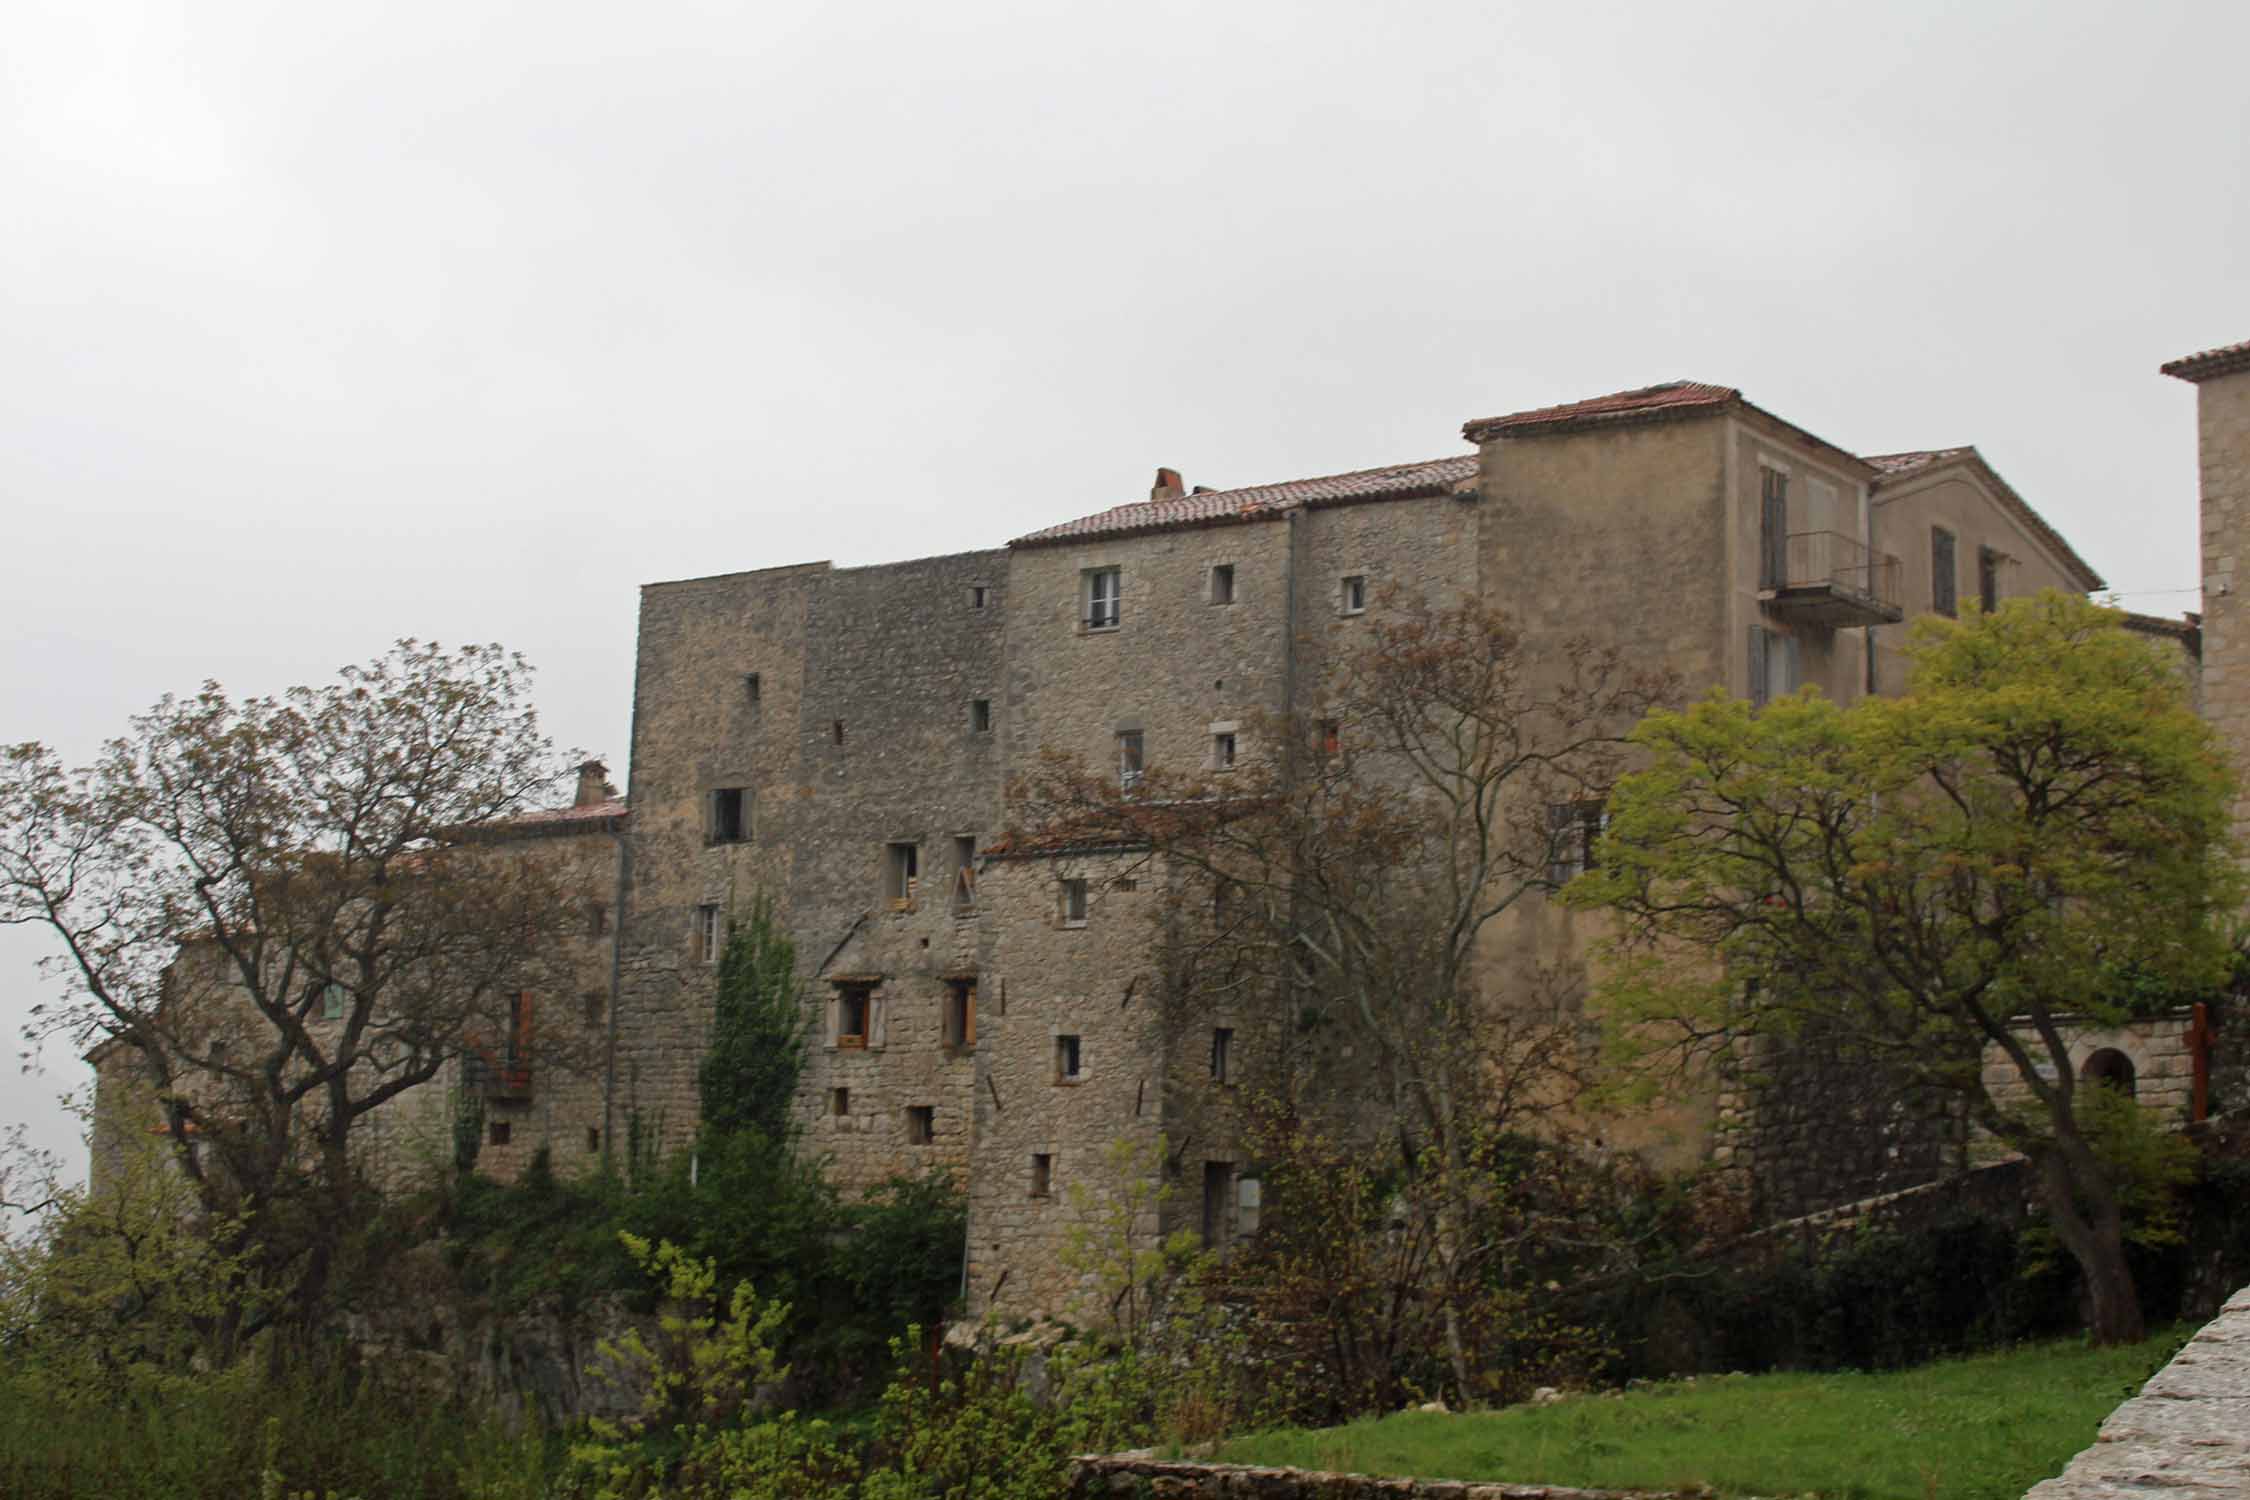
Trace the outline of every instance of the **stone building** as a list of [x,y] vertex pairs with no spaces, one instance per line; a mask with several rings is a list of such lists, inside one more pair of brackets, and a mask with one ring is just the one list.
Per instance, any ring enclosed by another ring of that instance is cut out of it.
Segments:
[[[1281,1043],[1250,1010],[1168,1011],[1150,921],[1163,879],[1113,852],[993,853],[1011,778],[1057,750],[1131,779],[1153,765],[1221,770],[1256,754],[1255,725],[1307,709],[1332,666],[1400,599],[1499,606],[1533,641],[1586,637],[1755,702],[1811,682],[1840,702],[1900,688],[1908,620],[2051,587],[2086,593],[2102,580],[1971,446],[1863,457],[1713,384],[1675,382],[1465,423],[1462,448],[1418,462],[1237,489],[1191,489],[1165,469],[1146,498],[1067,520],[988,550],[852,569],[817,562],[648,585],[641,594],[628,800],[589,781],[576,807],[518,827],[604,892],[572,993],[538,1000],[601,1032],[601,1065],[581,1075],[473,1067],[448,1088],[484,1099],[485,1166],[512,1174],[542,1145],[559,1165],[659,1158],[691,1143],[720,946],[762,895],[795,942],[811,1043],[796,1106],[809,1145],[848,1189],[936,1167],[961,1175],[971,1202],[962,1276],[974,1313],[1071,1312],[1087,1285],[1061,1261],[1085,1190],[1116,1198],[1121,1167],[1166,1146],[1169,1201],[1132,1194],[1142,1235],[1187,1226],[1220,1243],[1256,1224],[1261,1191],[1243,1142],[1242,1085],[1275,1065]],[[1618,1142],[1681,1166],[1722,1150],[1758,1180],[1762,1213],[1797,1212],[1923,1179],[1959,1159],[1959,1139],[1900,1116],[1895,1097],[1843,1098],[1812,1057],[1795,1090],[1722,1121],[1718,1094],[1686,1098]],[[2203,382],[2209,614],[2204,625],[2139,619],[2140,629],[2214,654],[2203,687],[2222,726],[2250,713],[2250,665],[2229,662],[2231,526],[2250,524],[2250,359],[2236,349],[2167,367]],[[1489,926],[1481,960],[1494,980],[1580,959],[1600,920],[1533,900]]]
[[[796,941],[815,1038],[797,1103],[810,1142],[851,1186],[936,1165],[965,1171],[972,1205],[964,1274],[974,1311],[1054,1312],[1082,1289],[1057,1258],[1082,1210],[1071,1185],[1116,1192],[1111,1152],[1167,1142],[1170,1203],[1141,1205],[1148,1232],[1186,1225],[1222,1242],[1257,1214],[1259,1189],[1242,1145],[1236,1084],[1259,1069],[1263,1042],[1249,1016],[1165,1016],[1147,914],[1158,893],[1100,856],[990,858],[1010,776],[1055,749],[1131,777],[1146,765],[1217,768],[1252,752],[1252,725],[1299,708],[1390,597],[1492,602],[1536,639],[1586,635],[1756,701],[1813,682],[1839,701],[1899,687],[1898,642],[1911,615],[2055,587],[2084,593],[2102,581],[1972,447],[1863,458],[1714,385],[1679,382],[1465,424],[1466,449],[1417,463],[1231,490],[1191,490],[1165,469],[1148,497],[1044,528],[999,549],[869,568],[805,565],[653,585],[643,591],[617,997],[614,1113],[641,1139],[686,1142],[711,1002],[710,965],[728,924],[764,891]],[[1490,930],[1493,971],[1578,953],[1596,920],[1536,902]],[[1693,1098],[1636,1143],[1685,1163],[1711,1150],[1717,1100]],[[1832,1199],[1891,1185],[1907,1167],[1881,1147],[1867,1161],[1820,1174]]]

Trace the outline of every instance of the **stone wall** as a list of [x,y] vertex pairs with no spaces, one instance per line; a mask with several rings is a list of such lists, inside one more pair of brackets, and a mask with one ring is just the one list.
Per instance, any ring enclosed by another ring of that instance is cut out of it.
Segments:
[[2198,386],[2202,600],[2201,690],[2204,713],[2234,757],[2240,782],[2235,812],[2238,838],[2250,827],[2250,741],[2250,604],[2237,584],[2250,587],[2250,569],[2239,566],[2250,554],[2250,369],[2200,379]]
[[1332,1472],[1125,1457],[1090,1457],[1076,1461],[1068,1495],[1075,1497],[1164,1497],[1168,1500],[1248,1500],[1483,1500],[1683,1500],[1708,1493],[1704,1490],[1672,1491],[1584,1489],[1561,1486],[1383,1477]]

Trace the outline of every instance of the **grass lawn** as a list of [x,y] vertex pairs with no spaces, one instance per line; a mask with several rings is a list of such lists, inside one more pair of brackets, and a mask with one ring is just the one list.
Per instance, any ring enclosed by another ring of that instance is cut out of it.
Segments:
[[2030,1485],[2055,1473],[2092,1440],[2101,1421],[2168,1359],[2194,1330],[2181,1324],[2134,1346],[2098,1351],[2068,1340],[1892,1372],[1705,1377],[1608,1396],[1575,1397],[1558,1404],[1459,1416],[1407,1413],[1321,1430],[1282,1429],[1231,1440],[1219,1455],[1224,1461],[1433,1478],[1655,1489],[1707,1486],[1725,1494],[1866,1500],[2018,1500]]

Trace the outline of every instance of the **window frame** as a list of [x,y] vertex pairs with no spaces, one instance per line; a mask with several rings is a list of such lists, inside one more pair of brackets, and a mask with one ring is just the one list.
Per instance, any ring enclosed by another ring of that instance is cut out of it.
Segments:
[[983,735],[991,733],[993,728],[991,708],[991,700],[987,698],[974,698],[970,701],[969,732],[976,735]]
[[1931,611],[1950,618],[1958,618],[1958,550],[1956,534],[1948,528],[1932,524],[1931,531],[1932,588]]
[[977,983],[975,979],[955,978],[946,981],[946,993],[941,1003],[941,1046],[949,1053],[956,1055],[974,1050],[976,1043],[976,1019]]
[[1338,614],[1348,617],[1366,613],[1368,597],[1368,576],[1364,573],[1340,575],[1338,590]]
[[909,1105],[904,1108],[905,1130],[905,1145],[918,1147],[927,1147],[935,1145],[935,1108],[931,1105]]
[[[872,1047],[875,1005],[874,993],[876,986],[870,984],[835,984],[836,1030],[833,1045],[839,1050],[866,1051]],[[853,1030],[849,1023],[854,1004],[858,1006],[858,1030]]]
[[1210,1062],[1210,1082],[1222,1086],[1231,1086],[1235,1081],[1231,1070],[1233,1044],[1235,1032],[1233,1027],[1213,1027]]
[[1053,1187],[1055,1153],[1050,1151],[1031,1153],[1031,1175],[1028,1197],[1035,1199],[1050,1199],[1054,1196]]
[[1119,785],[1122,790],[1130,790],[1137,786],[1146,771],[1145,731],[1138,728],[1114,731],[1113,743],[1117,758]]
[[1558,887],[1595,867],[1595,847],[1610,822],[1605,799],[1580,798],[1548,806],[1549,854],[1546,871],[1548,882]]
[[893,912],[910,912],[916,909],[919,892],[919,842],[906,840],[891,840],[884,845],[884,896]]
[[721,908],[718,903],[707,902],[698,904],[694,933],[698,962],[707,966],[716,966],[723,945],[720,918]]
[[1101,633],[1118,630],[1122,623],[1122,568],[1117,564],[1081,570],[1080,625],[1085,633]]
[[1065,877],[1060,880],[1060,924],[1067,929],[1083,929],[1088,925],[1090,909],[1090,881],[1084,877]]
[[1090,1076],[1087,1066],[1083,1033],[1058,1033],[1053,1035],[1053,1081],[1058,1086],[1073,1086],[1085,1082]]
[[1214,607],[1230,607],[1237,601],[1237,584],[1236,565],[1231,562],[1211,564],[1207,572],[1206,603]]

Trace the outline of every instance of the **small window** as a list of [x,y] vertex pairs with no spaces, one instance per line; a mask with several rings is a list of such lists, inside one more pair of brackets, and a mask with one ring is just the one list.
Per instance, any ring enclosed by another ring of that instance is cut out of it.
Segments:
[[341,1020],[345,1016],[348,1006],[348,992],[343,984],[331,982],[323,986],[321,993],[320,1018],[325,1021]]
[[586,1149],[589,1154],[597,1154],[601,1147],[601,1131],[599,1127],[588,1127],[586,1131]]
[[840,746],[845,743],[845,722],[841,719],[832,720],[831,732],[833,744]]
[[1067,1083],[1080,1081],[1083,1077],[1083,1053],[1080,1035],[1071,1034],[1056,1036],[1054,1046],[1056,1082]]
[[971,732],[981,734],[990,732],[992,724],[990,699],[979,698],[971,700],[969,720]]
[[1749,687],[1752,706],[1761,708],[1773,700],[1795,692],[1801,684],[1799,645],[1794,637],[1769,630],[1761,625],[1752,625],[1749,629]]
[[505,1146],[510,1144],[512,1136],[512,1122],[505,1120],[491,1120],[488,1125],[488,1142],[494,1146]]
[[1594,867],[1596,845],[1607,824],[1606,804],[1599,800],[1582,800],[1550,805],[1548,811],[1549,836],[1547,874],[1550,883],[1559,886]]
[[974,1047],[976,1034],[976,983],[972,980],[955,980],[948,983],[942,1019],[942,1040],[945,1047],[955,1051]]
[[1067,927],[1084,927],[1088,920],[1088,880],[1081,878],[1062,880],[1061,885],[1061,912],[1063,924]]
[[1112,887],[1114,891],[1121,893],[1131,893],[1138,890],[1137,879],[1125,876],[1114,881]]
[[918,864],[918,845],[906,842],[895,842],[886,846],[885,893],[894,910],[911,910],[918,894],[919,869]]
[[1362,614],[1366,609],[1367,595],[1366,579],[1364,575],[1348,575],[1341,578],[1339,593],[1340,612],[1346,615]]
[[2003,559],[2002,555],[1990,547],[1980,546],[1978,556],[1979,591],[1981,608],[1988,614],[1996,610],[2000,597],[2000,569]]
[[982,584],[971,585],[970,592],[970,604],[973,609],[981,610],[987,607],[989,596],[989,586]]
[[1237,737],[1234,732],[1220,732],[1213,735],[1212,754],[1213,770],[1224,771],[1233,769],[1236,763]]
[[837,1027],[836,1046],[847,1049],[865,1049],[869,1041],[869,1020],[872,1007],[869,987],[856,986],[840,986],[837,997]]
[[706,964],[716,964],[721,948],[720,908],[715,904],[705,904],[697,907],[696,926],[696,950],[699,961]]
[[1048,1153],[1035,1153],[1031,1159],[1030,1197],[1045,1198],[1052,1196],[1053,1156]]
[[605,936],[608,930],[608,909],[605,903],[591,901],[587,906],[587,916],[586,935],[595,938]]
[[834,1087],[829,1090],[829,1113],[834,1117],[843,1117],[849,1115],[849,1089],[845,1087]]
[[731,843],[744,841],[749,836],[748,795],[744,788],[720,788],[712,792],[711,815],[711,843]]
[[953,840],[953,867],[952,902],[956,915],[972,915],[976,908],[976,841],[974,836],[956,836]]
[[761,699],[761,677],[759,673],[752,672],[744,675],[743,682],[746,702],[753,707],[759,706]]
[[602,990],[590,989],[582,993],[583,1021],[588,1027],[599,1026],[605,1017],[607,996]]
[[1121,624],[1121,571],[1116,568],[1087,570],[1082,576],[1083,623],[1088,630],[1116,629]]
[[934,1106],[911,1106],[906,1109],[906,1137],[908,1145],[927,1146],[934,1141]]
[[1947,617],[1958,615],[1955,534],[1943,527],[1933,527],[1931,533],[1932,555],[1932,610]]
[[1134,787],[1141,778],[1144,770],[1143,735],[1139,730],[1119,731],[1115,736],[1120,786],[1127,789]]
[[1218,606],[1231,605],[1235,600],[1235,569],[1233,564],[1218,564],[1211,567],[1209,581],[1209,603]]
[[1234,1031],[1230,1028],[1217,1028],[1213,1030],[1210,1059],[1210,1077],[1213,1082],[1223,1084],[1230,1083],[1231,1048]]

